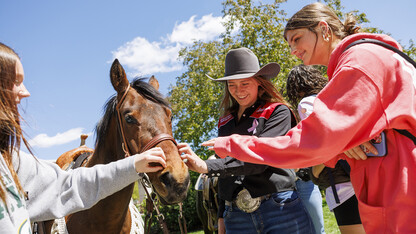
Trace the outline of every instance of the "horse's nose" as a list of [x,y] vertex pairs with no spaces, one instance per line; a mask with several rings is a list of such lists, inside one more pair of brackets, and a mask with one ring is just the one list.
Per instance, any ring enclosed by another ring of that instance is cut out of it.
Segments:
[[172,175],[168,172],[163,173],[160,177],[160,180],[167,188],[171,187],[173,178],[172,179]]
[[189,185],[190,181],[189,174],[182,183],[178,183],[178,182],[175,178],[172,173],[168,172],[166,172],[159,176],[160,181],[164,184],[168,192],[168,196],[166,197],[166,201],[172,203],[179,202],[186,198]]

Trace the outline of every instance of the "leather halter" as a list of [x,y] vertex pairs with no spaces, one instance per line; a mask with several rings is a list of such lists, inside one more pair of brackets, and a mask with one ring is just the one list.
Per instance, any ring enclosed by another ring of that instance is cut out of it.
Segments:
[[[125,99],[130,88],[130,84],[129,83],[123,95],[120,100],[117,104],[116,106],[117,116],[117,121],[119,126],[120,134],[122,138],[123,142],[122,143],[122,148],[125,153],[125,157],[127,157],[131,155],[124,132],[123,126],[121,121],[122,117],[120,110],[120,108]],[[177,147],[177,143],[174,138],[170,135],[165,133],[161,133],[152,138],[140,151],[139,153],[141,153],[151,148],[152,148],[161,142],[167,140],[172,141]]]
[[[124,101],[130,87],[129,83],[126,89],[120,100],[116,106],[117,116],[118,128],[123,141],[122,144],[122,148],[125,153],[125,158],[131,155],[125,136],[121,119],[123,118],[120,112],[120,107]],[[161,142],[167,140],[172,141],[177,147],[177,143],[174,138],[170,135],[165,133],[161,133],[152,138],[140,151],[139,154],[155,146]],[[161,227],[164,233],[169,233],[166,223],[163,216],[159,211],[156,205],[154,205],[154,201],[151,200],[151,211],[147,210],[149,214],[145,216],[147,217],[150,213],[150,217],[154,207],[158,214],[158,220]],[[187,233],[186,222],[185,218],[182,214],[182,203],[180,203],[180,216],[178,217],[181,233]],[[152,199],[152,196],[148,192],[145,186],[144,180],[142,178],[141,182],[147,194],[148,200]],[[145,233],[146,231],[146,223],[145,225]],[[149,184],[151,184],[149,180]]]
[[176,146],[177,146],[177,142],[175,140],[171,135],[164,133],[160,134],[159,134],[152,138],[143,148],[140,152],[141,153],[151,148],[152,148],[158,144],[163,141],[168,140],[172,141],[175,145]]

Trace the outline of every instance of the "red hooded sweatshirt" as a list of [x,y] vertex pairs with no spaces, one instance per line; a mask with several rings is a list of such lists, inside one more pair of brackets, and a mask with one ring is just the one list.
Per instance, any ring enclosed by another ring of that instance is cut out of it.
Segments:
[[400,45],[393,39],[385,35],[361,33],[346,37],[340,42],[332,53],[327,71],[330,81],[326,87],[320,92],[315,100],[313,113],[291,130],[284,136],[271,138],[234,135],[216,139],[214,150],[221,157],[230,156],[246,162],[265,164],[281,168],[301,168],[315,165],[330,161],[333,163],[340,158],[345,158],[343,152],[375,137],[382,131],[386,132],[388,154],[383,157],[370,157],[366,160],[354,160],[347,158],[351,168],[351,179],[359,204],[360,214],[366,233],[416,233],[416,148],[413,142],[393,129],[406,129],[416,137],[416,69],[399,55],[381,46],[367,43],[354,46],[344,52],[345,47],[354,41],[363,38],[370,38],[380,40],[401,49]]

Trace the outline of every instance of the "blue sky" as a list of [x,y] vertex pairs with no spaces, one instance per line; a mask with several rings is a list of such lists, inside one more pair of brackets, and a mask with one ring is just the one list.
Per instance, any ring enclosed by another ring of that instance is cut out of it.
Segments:
[[[222,10],[221,0],[183,0],[167,1],[155,0],[149,1],[133,0],[110,1],[106,0],[38,1],[21,0],[17,1],[2,1],[0,9],[0,41],[14,48],[21,57],[25,72],[25,84],[32,96],[21,102],[20,110],[25,120],[24,129],[37,157],[44,159],[55,159],[64,152],[78,146],[80,133],[92,134],[87,141],[89,148],[94,146],[94,128],[102,115],[103,105],[114,92],[109,79],[109,70],[113,59],[117,57],[125,68],[129,77],[155,75],[161,85],[160,91],[166,95],[170,87],[184,70],[181,62],[177,58],[177,53],[180,48],[188,45],[195,39],[207,41],[215,39],[222,30],[221,22]],[[410,39],[416,40],[416,28],[412,24],[416,7],[416,0],[381,1],[377,0],[343,0],[342,4],[349,10],[359,10],[367,14],[372,26],[380,28],[389,33],[403,44],[407,44]],[[290,16],[305,5],[314,2],[309,0],[290,0],[281,6]]]

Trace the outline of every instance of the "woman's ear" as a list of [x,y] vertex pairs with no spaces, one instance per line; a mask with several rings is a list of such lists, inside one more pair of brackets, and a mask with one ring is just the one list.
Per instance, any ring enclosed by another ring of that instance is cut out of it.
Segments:
[[318,32],[321,32],[322,35],[326,35],[327,34],[329,30],[329,26],[327,22],[322,20],[322,22],[321,20],[318,24],[318,30],[319,28]]

